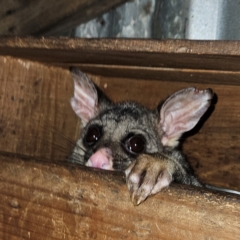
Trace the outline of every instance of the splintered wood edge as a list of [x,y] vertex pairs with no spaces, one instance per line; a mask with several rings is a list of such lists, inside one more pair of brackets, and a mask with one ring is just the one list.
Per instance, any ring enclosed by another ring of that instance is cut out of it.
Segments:
[[0,48],[20,48],[22,49],[27,48],[32,50],[35,49],[54,49],[71,50],[98,51],[112,51],[135,52],[164,53],[173,53],[180,54],[184,53],[191,54],[223,55],[240,56],[240,41],[218,41],[204,40],[206,41],[198,40],[154,40],[132,39],[82,39],[78,38],[56,37],[49,37],[47,38],[43,37],[39,38],[29,37],[2,37],[0,40]]
[[[2,201],[0,208],[0,221],[3,227],[0,231],[0,236],[10,236],[14,234],[20,236],[31,233],[31,237],[35,239],[52,239],[63,225],[66,230],[65,237],[69,239],[77,239],[83,237],[84,230],[91,233],[96,237],[111,237],[111,239],[137,239],[141,237],[145,239],[157,239],[162,236],[166,239],[188,239],[203,239],[209,236],[219,239],[235,239],[240,233],[240,197],[230,194],[216,193],[200,188],[195,188],[173,184],[166,190],[148,199],[139,206],[134,207],[129,199],[129,194],[125,183],[123,174],[115,172],[97,171],[83,167],[65,164],[42,163],[34,161],[1,156],[0,161],[1,165],[0,172],[0,193]],[[8,224],[6,219],[16,218],[22,221],[15,221],[14,228],[19,229],[13,233],[13,226]],[[61,221],[58,220],[61,215]]]

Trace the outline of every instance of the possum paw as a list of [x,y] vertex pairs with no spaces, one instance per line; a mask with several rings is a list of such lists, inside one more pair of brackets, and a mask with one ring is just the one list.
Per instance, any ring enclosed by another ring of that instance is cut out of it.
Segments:
[[164,161],[164,159],[160,159],[150,155],[143,154],[138,157],[125,171],[126,176],[127,186],[130,192],[130,196],[131,200],[134,205],[138,205],[144,201],[149,196],[155,194],[159,192],[163,189],[169,186],[172,181],[172,176],[171,172],[172,172],[171,166],[169,166],[168,161]]

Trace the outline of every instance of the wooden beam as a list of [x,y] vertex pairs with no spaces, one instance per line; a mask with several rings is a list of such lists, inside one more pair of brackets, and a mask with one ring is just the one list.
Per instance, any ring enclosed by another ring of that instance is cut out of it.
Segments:
[[[68,38],[64,37],[60,38],[52,37],[47,38],[41,37],[42,38],[26,37],[2,37],[0,40],[0,47],[20,49],[27,49],[30,53],[34,50],[70,50],[80,50],[86,52],[94,52],[98,50],[109,52],[119,51],[125,54],[138,53],[152,53],[153,55],[162,53],[171,54],[171,53],[180,54],[186,53],[190,56],[197,54],[201,56],[204,55],[207,59],[209,55],[217,58],[223,56],[227,57],[240,56],[239,41],[226,41],[218,40],[220,41],[204,40],[173,40],[129,39],[94,39]],[[229,66],[229,63],[225,64]],[[194,63],[190,63],[190,65]]]
[[71,79],[68,71],[45,66],[42,64],[17,59],[0,57],[0,84],[1,85],[0,92],[0,151],[21,154],[54,161],[65,160],[72,150],[75,140],[79,137],[80,122],[71,109],[69,102],[73,92]]
[[93,74],[114,77],[129,77],[137,79],[143,79],[185,82],[194,83],[203,83],[233,85],[240,85],[239,68],[240,70],[240,43],[236,41],[227,42],[225,41],[207,41],[169,40],[164,41],[144,40],[119,39],[115,40],[111,39],[84,39],[52,38],[2,38],[0,41],[0,54],[13,56],[41,62],[48,64],[67,68],[71,65],[76,65]]
[[100,172],[75,166],[70,166],[47,163],[40,163],[33,161],[26,161],[11,157],[1,156],[0,180],[0,194],[1,198],[0,211],[0,239],[7,239],[108,239],[164,239],[168,240],[191,239],[210,239],[236,240],[240,234],[240,198],[228,194],[219,194],[207,191],[182,186],[172,185],[169,189],[150,198],[138,207],[134,207],[129,199],[129,194],[124,182],[124,177],[120,173]]
[[49,1],[45,0],[31,1],[11,0],[9,1],[0,1],[1,10],[0,11],[0,35],[51,35],[58,34],[96,17],[127,1],[125,0],[80,0],[82,1],[76,0],[69,1],[63,0],[53,0]]
[[[194,84],[198,83],[203,84],[214,84],[233,85],[240,86],[240,72],[238,71],[209,70],[197,69],[170,68],[158,67],[151,67],[143,66],[140,68],[137,66],[126,66],[112,65],[90,64],[71,64],[81,69],[82,71],[90,73],[94,75],[101,75],[105,77],[113,78],[120,77],[124,79],[127,78],[138,79],[159,80],[173,82],[185,82],[190,84]],[[58,66],[65,68],[66,64],[61,62]]]
[[[197,128],[186,136],[183,148],[199,177],[207,183],[239,190],[240,170],[239,166],[240,124],[240,105],[239,96],[240,86],[237,82],[238,75],[237,71],[239,52],[234,45],[226,43],[229,54],[222,49],[217,52],[218,47],[225,46],[221,43],[177,41],[178,45],[192,46],[192,53],[178,53],[173,41],[160,42],[103,40],[103,44],[96,40],[87,41],[64,39],[8,39],[0,39],[0,104],[0,239],[103,239],[235,239],[240,235],[240,197],[229,194],[213,193],[204,189],[192,188],[173,184],[169,189],[150,198],[138,207],[131,205],[124,177],[121,173],[101,172],[95,171],[79,166],[69,165],[65,161],[79,135],[80,124],[70,107],[69,100],[72,95],[72,80],[67,68],[73,64],[85,67],[96,84],[114,101],[135,100],[151,108],[155,108],[159,101],[176,90],[189,86],[190,76],[187,81],[179,79],[169,84],[167,73],[155,81],[157,74],[153,72],[164,70],[160,64],[165,64],[172,69],[177,66],[178,73],[191,69],[199,79],[194,85],[200,89],[212,87],[217,96],[215,109],[211,109]],[[209,81],[200,82],[200,74],[212,71],[208,76]],[[197,54],[207,61],[197,62]],[[137,77],[139,72],[144,75],[137,80],[134,76],[134,71]],[[234,77],[226,84],[228,75]],[[217,59],[219,66],[213,62]],[[36,60],[39,62],[30,61],[25,59]],[[210,47],[209,54],[206,47]],[[109,70],[110,74],[103,74]],[[224,86],[221,82],[225,78]],[[120,74],[125,69],[126,73]],[[154,44],[149,47],[148,43]]]

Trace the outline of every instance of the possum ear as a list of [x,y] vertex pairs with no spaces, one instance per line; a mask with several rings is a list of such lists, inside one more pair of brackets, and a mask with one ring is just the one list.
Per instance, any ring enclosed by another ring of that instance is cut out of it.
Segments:
[[72,107],[74,111],[81,120],[83,125],[85,126],[89,120],[93,118],[101,111],[105,108],[112,104],[110,100],[97,88],[90,78],[89,78],[77,68],[71,66],[70,70],[74,83],[74,95],[71,99],[70,102]]
[[208,89],[200,91],[193,87],[191,88],[183,89],[170,96],[163,104],[160,110],[160,119],[159,126],[163,133],[161,140],[163,145],[166,146],[174,147],[178,145],[178,141],[182,134],[190,130],[195,126],[206,111],[210,105],[214,94],[211,89]]

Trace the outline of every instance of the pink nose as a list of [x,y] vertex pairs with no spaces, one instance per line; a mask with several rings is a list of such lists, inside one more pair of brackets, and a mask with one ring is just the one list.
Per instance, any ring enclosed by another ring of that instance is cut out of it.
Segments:
[[86,166],[97,168],[110,170],[113,169],[112,166],[113,165],[112,160],[112,153],[110,149],[108,148],[101,148],[90,157],[86,164]]

